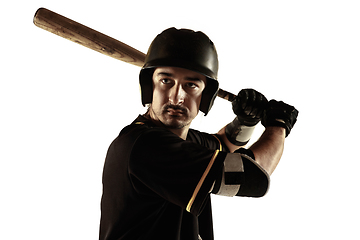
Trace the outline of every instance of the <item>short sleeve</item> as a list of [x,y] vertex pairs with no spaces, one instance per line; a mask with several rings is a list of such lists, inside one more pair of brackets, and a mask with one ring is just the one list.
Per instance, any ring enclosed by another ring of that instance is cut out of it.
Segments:
[[179,206],[196,215],[200,214],[203,204],[209,193],[217,176],[221,174],[223,163],[227,153],[216,150],[211,150],[189,141],[185,141],[166,129],[156,128],[151,128],[141,135],[137,140],[132,150],[129,165],[129,172],[133,181],[134,188],[139,192],[150,194],[157,196]]

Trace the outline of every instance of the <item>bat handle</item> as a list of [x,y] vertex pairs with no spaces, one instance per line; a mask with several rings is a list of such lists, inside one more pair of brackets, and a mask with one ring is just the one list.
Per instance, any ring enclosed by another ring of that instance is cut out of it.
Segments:
[[236,95],[235,95],[220,88],[217,94],[217,96],[222,98],[231,102],[235,99]]

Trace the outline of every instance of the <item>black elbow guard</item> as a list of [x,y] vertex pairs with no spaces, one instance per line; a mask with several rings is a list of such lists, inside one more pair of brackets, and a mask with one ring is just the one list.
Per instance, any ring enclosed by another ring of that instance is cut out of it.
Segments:
[[212,193],[219,195],[228,196],[239,196],[256,197],[260,197],[264,196],[267,192],[269,185],[269,176],[262,168],[262,167],[255,162],[253,153],[249,150],[241,148],[234,153],[229,153],[226,158],[224,162],[223,170],[221,176],[215,181]]

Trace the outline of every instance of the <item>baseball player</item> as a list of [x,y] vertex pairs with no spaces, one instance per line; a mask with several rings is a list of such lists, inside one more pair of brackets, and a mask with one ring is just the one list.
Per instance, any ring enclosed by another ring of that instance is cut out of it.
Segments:
[[[242,89],[233,102],[233,110],[236,116],[234,120],[227,125],[216,134],[210,134],[191,129],[190,124],[200,111],[207,115],[213,105],[219,86],[217,79],[218,59],[214,43],[203,33],[185,29],[170,28],[164,31],[155,38],[149,48],[144,65],[140,72],[140,81],[142,104],[149,106],[145,115],[140,115],[129,125],[122,129],[119,135],[111,144],[108,150],[103,173],[103,193],[101,207],[100,240],[107,240],[209,240],[213,239],[212,211],[210,195],[261,197],[265,195],[269,186],[269,177],[276,167],[282,155],[285,137],[288,136],[296,121],[298,112],[294,107],[279,101],[272,100],[268,102],[264,95],[252,89]],[[248,142],[255,127],[260,121],[265,128],[263,135],[248,149],[242,147]]]

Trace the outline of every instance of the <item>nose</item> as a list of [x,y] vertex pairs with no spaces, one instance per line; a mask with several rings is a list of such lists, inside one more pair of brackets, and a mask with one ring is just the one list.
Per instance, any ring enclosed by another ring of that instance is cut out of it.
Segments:
[[171,88],[169,96],[169,100],[171,103],[175,105],[179,105],[183,103],[185,98],[185,92],[181,85],[182,84],[176,84]]

